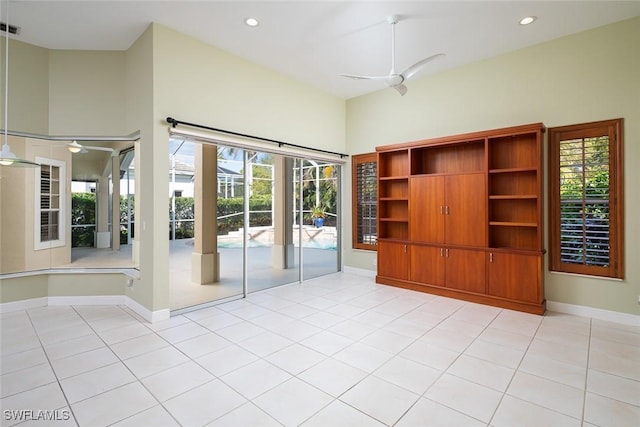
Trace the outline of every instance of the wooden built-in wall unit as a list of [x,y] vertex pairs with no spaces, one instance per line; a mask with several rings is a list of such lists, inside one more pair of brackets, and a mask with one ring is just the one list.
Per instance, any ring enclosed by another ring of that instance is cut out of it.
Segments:
[[376,147],[378,168],[378,254],[376,282],[409,289],[537,314],[545,313],[543,225],[543,123],[525,125],[406,143]]

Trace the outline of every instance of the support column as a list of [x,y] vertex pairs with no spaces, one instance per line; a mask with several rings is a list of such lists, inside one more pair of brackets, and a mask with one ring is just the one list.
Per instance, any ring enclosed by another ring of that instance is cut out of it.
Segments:
[[96,224],[94,246],[97,248],[105,248],[110,247],[111,239],[111,234],[109,230],[108,217],[109,219],[109,182],[108,177],[101,176],[96,183]]
[[211,284],[219,281],[220,276],[219,267],[219,255],[217,248],[217,146],[205,144],[195,144],[194,150],[195,158],[194,193],[194,249],[192,255],[192,282],[199,284]]
[[272,204],[272,208],[274,211],[274,243],[272,247],[272,267],[276,269],[287,269],[295,267],[294,255],[295,251],[293,239],[293,159],[288,157],[279,156],[275,156],[274,163],[274,188]]
[[[111,240],[111,249],[115,251],[120,251],[120,166],[117,155],[111,158],[111,179],[112,183],[111,204],[111,231],[109,234],[107,225],[109,214],[108,202],[109,192],[109,178],[104,176],[98,181],[98,185],[96,190],[99,210],[98,215],[98,232],[96,238],[96,247],[109,247],[99,245],[101,233],[107,231],[107,235],[103,235],[102,239],[106,238]],[[104,229],[102,224],[104,222]]]

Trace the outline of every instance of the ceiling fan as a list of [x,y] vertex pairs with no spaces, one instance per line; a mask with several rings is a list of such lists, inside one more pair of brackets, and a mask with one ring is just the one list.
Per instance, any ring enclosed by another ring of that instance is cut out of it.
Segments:
[[112,148],[106,147],[88,146],[79,144],[75,139],[72,143],[67,143],[67,147],[70,152],[74,154],[83,154],[88,153],[88,150],[101,151],[111,152],[115,151]]
[[387,22],[391,25],[391,55],[392,65],[389,74],[385,76],[366,76],[346,74],[340,74],[342,76],[354,79],[367,80],[376,80],[383,81],[387,86],[392,88],[399,92],[401,96],[405,95],[407,91],[407,88],[404,84],[405,81],[421,70],[424,65],[433,60],[445,55],[444,53],[440,53],[430,56],[419,61],[409,67],[401,73],[397,73],[395,67],[395,25],[399,22],[400,18],[398,15],[392,15],[387,18]]

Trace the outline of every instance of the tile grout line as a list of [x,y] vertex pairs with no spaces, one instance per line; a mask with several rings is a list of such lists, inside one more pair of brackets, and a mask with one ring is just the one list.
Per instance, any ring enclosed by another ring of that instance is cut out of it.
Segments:
[[[50,358],[43,345],[40,334],[37,329],[29,312],[25,308],[25,313],[28,318],[30,322],[31,326],[35,332],[43,352],[44,353],[50,368],[55,378],[59,389],[62,394],[69,409],[70,414],[72,415],[76,426],[79,426],[79,423],[69,400],[61,385],[60,380],[57,373],[53,367]],[[71,309],[77,314],[74,308]]]
[[491,425],[495,416],[503,401],[508,391],[526,356],[530,348],[532,343],[542,324],[544,317],[542,316],[533,334],[532,334],[528,344],[520,359],[517,366],[515,367],[510,379],[503,393],[487,424],[489,426]]
[[589,335],[587,351],[587,358],[585,372],[584,385],[584,389],[582,402],[581,421],[583,425],[586,421],[585,420],[586,407],[588,387],[589,371],[589,366],[591,354],[591,343],[593,327],[593,319],[589,319]]

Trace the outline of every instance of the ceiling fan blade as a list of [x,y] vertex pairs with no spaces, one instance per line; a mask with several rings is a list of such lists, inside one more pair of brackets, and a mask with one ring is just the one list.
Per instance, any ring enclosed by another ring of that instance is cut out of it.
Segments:
[[403,96],[405,95],[407,91],[407,87],[403,84],[399,84],[399,85],[392,86],[395,90],[399,92],[401,96]]
[[389,77],[387,76],[365,76],[355,75],[345,74],[341,74],[341,76],[353,79],[364,80],[385,80]]
[[406,79],[410,78],[412,76],[418,72],[424,65],[433,60],[445,55],[444,53],[439,53],[421,60],[407,68],[401,75]]
[[113,149],[108,147],[90,146],[84,145],[83,148],[87,150],[98,151],[112,152],[114,151]]

